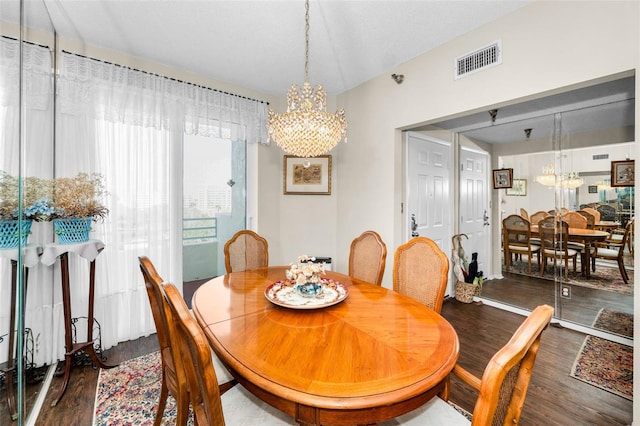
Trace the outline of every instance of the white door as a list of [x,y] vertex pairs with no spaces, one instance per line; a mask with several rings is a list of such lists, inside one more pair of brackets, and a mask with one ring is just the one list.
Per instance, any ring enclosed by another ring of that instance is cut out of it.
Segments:
[[488,203],[489,196],[488,175],[488,153],[476,151],[461,147],[460,152],[460,205],[459,232],[467,235],[468,239],[462,239],[461,243],[469,262],[472,262],[472,253],[478,253],[478,271],[483,271],[485,276],[489,275],[488,267],[491,263],[490,254],[490,233]]
[[407,242],[413,236],[421,236],[433,239],[450,259],[451,249],[453,206],[451,199],[451,178],[452,144],[412,132],[407,132],[405,137],[407,146],[406,207],[406,238]]

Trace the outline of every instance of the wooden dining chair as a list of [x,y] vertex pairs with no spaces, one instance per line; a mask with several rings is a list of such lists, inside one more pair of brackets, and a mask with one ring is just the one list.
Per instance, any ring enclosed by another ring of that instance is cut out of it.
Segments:
[[397,248],[394,258],[393,277],[393,290],[417,300],[440,314],[448,279],[449,263],[446,255],[433,240],[425,237],[415,237]]
[[529,215],[526,209],[522,208],[520,208],[520,216],[524,218],[525,219],[529,220]]
[[352,241],[350,249],[348,275],[354,278],[379,285],[381,285],[386,262],[387,249],[379,234],[374,231],[369,230],[364,232]]
[[539,221],[546,217],[550,216],[548,212],[544,211],[537,211],[530,216],[529,220],[532,225],[537,225]]
[[626,226],[621,240],[615,240],[609,239],[602,242],[596,242],[596,248],[594,258],[615,261],[617,262],[621,275],[625,284],[628,284],[629,277],[624,264],[624,255],[625,247],[627,246],[631,231],[633,227],[633,221],[629,221]]
[[272,407],[256,397],[243,387],[238,384],[221,395],[219,387],[215,385],[217,381],[216,372],[213,366],[210,347],[202,329],[190,312],[177,288],[172,284],[164,284],[164,291],[167,298],[170,311],[170,315],[175,331],[175,347],[180,354],[188,386],[190,400],[196,424],[203,425],[220,425],[229,424],[236,425],[297,425],[292,417]]
[[268,254],[268,244],[267,240],[251,230],[240,230],[232,238],[225,243],[224,249],[226,273],[245,271],[268,266],[269,257]]
[[564,260],[564,271],[565,279],[568,279],[568,263],[569,259],[573,259],[573,273],[576,274],[576,261],[579,251],[569,248],[568,244],[569,238],[569,228],[568,223],[562,220],[558,220],[554,217],[549,217],[541,220],[538,224],[539,235],[541,240],[541,253],[542,259],[541,276],[546,271],[547,259],[550,258]]
[[[172,346],[170,316],[166,299],[162,286],[163,280],[150,260],[143,256],[139,258],[140,269],[143,275],[155,325],[161,358],[161,366],[162,380],[160,397],[154,425],[160,425],[166,404],[168,392],[175,398],[177,405],[177,425],[185,425],[187,421],[189,402],[188,389],[183,369],[179,367],[182,363],[176,358],[180,356],[173,351]],[[217,383],[223,393],[237,383],[217,358],[216,366],[219,373]]]
[[503,219],[503,244],[505,265],[508,271],[512,265],[512,254],[526,255],[528,264],[528,273],[531,274],[531,259],[535,253],[537,256],[538,266],[540,266],[540,245],[532,243],[531,235],[530,222],[519,215],[511,215]]
[[435,396],[426,404],[415,410],[390,421],[377,423],[382,426],[401,425],[417,426],[432,425],[468,425],[477,426],[518,424],[531,378],[533,368],[540,344],[542,332],[546,329],[552,318],[553,307],[546,305],[536,307],[515,332],[509,342],[492,357],[486,367],[481,379],[456,364],[452,372],[477,391],[479,395],[473,410],[471,422],[441,398]]

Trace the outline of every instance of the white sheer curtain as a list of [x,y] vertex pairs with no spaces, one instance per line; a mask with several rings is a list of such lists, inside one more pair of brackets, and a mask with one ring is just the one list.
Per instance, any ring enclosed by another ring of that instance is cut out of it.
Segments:
[[[104,222],[94,223],[91,237],[103,240],[107,246],[96,260],[95,318],[101,324],[102,348],[155,332],[144,285],[138,266],[138,256],[149,256],[166,280],[182,285],[182,145],[184,133],[201,134],[263,143],[267,142],[265,126],[267,104],[64,52],[59,55],[55,118],[53,116],[52,70],[51,51],[29,45],[24,68],[27,93],[25,114],[30,120],[26,133],[26,175],[71,177],[79,172],[102,173],[109,193],[107,203],[110,213]],[[64,338],[59,266],[57,262],[54,266],[39,265],[29,272],[26,325],[34,330],[36,365],[49,364],[64,358]],[[0,168],[17,175],[18,163],[18,79],[19,67],[16,42],[2,38],[0,66]],[[70,267],[73,318],[86,316],[88,296],[88,262],[71,254]],[[8,325],[9,286],[2,284],[0,291],[0,336],[7,333]],[[54,241],[51,223],[35,224],[30,241],[45,244]],[[0,266],[3,284],[10,270],[4,260]],[[6,339],[0,345],[0,362],[6,359]],[[79,321],[77,327],[79,340],[86,332],[86,325]],[[55,119],[55,143],[52,136]]]
[[[58,106],[55,155],[55,175],[72,176],[79,172],[102,173],[110,195],[108,199],[109,217],[102,223],[95,223],[92,237],[104,240],[106,247],[96,260],[96,288],[95,317],[100,322],[103,347],[109,348],[118,342],[137,338],[155,331],[143,282],[138,265],[138,256],[145,255],[152,260],[165,280],[182,285],[182,143],[185,132],[219,136],[223,134],[250,142],[267,143],[265,125],[266,107],[263,103],[68,53],[61,53],[57,92]],[[72,279],[89,275],[86,261],[71,262],[73,317],[86,314],[87,292],[87,279]],[[58,327],[56,340],[59,344],[58,355],[62,354],[63,330]],[[55,273],[56,286],[59,279]]]
[[[51,178],[53,171],[53,98],[52,52],[45,47],[27,43],[22,43],[23,64],[20,68],[20,43],[16,40],[3,37],[0,40],[0,169],[14,176],[35,176],[43,178]],[[33,360],[38,366],[51,361],[51,321],[53,295],[55,291],[50,284],[52,277],[50,270],[39,264],[29,268],[25,315],[25,327],[31,329],[34,340]],[[8,335],[11,295],[10,277],[11,271],[9,259],[0,259],[0,336]],[[51,241],[52,231],[44,224],[34,224],[28,243],[41,244]],[[6,362],[8,354],[8,339],[4,338],[0,345],[0,363]],[[20,73],[22,73],[22,116],[24,133],[20,144]]]

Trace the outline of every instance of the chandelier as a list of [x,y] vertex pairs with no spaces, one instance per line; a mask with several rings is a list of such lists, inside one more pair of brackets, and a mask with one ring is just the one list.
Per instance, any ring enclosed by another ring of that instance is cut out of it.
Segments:
[[321,85],[311,86],[308,80],[309,60],[309,0],[305,1],[305,80],[302,87],[293,83],[287,94],[287,112],[278,114],[271,109],[268,110],[267,128],[269,139],[273,141],[287,153],[304,158],[316,157],[329,151],[339,143],[342,139],[346,140],[347,123],[344,110],[340,109],[336,114],[331,114],[326,111],[326,93]]
[[565,175],[556,175],[553,165],[547,165],[543,167],[543,173],[535,177],[536,181],[546,186],[553,186],[560,185],[565,188],[574,189],[584,184],[584,179],[580,177],[577,172],[571,172]]

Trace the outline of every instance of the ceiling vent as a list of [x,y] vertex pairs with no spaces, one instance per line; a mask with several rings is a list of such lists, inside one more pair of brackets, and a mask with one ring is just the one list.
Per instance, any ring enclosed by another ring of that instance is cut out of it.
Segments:
[[592,158],[594,160],[605,160],[609,158],[609,154],[596,154],[598,155],[593,155]]
[[455,59],[455,63],[454,78],[457,79],[482,70],[498,65],[502,63],[502,55],[501,40],[498,40],[490,44],[465,55],[459,57]]

